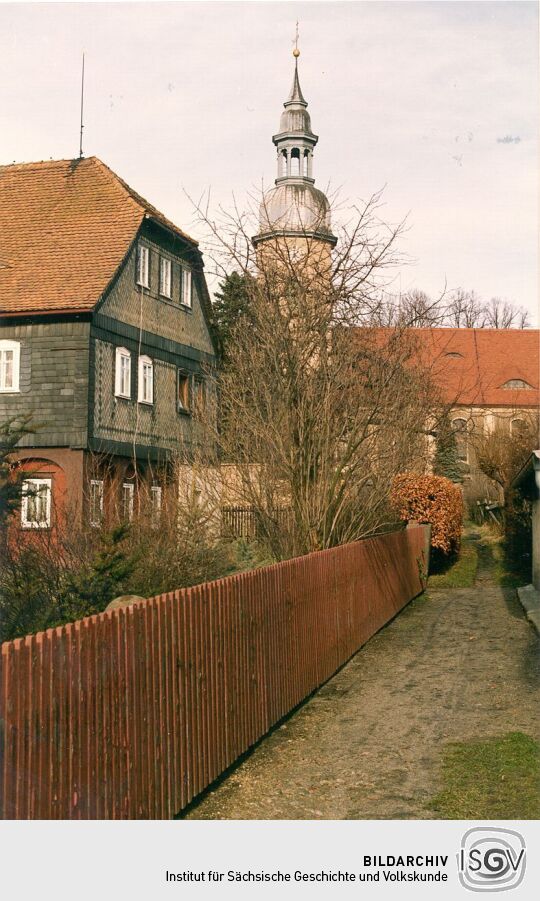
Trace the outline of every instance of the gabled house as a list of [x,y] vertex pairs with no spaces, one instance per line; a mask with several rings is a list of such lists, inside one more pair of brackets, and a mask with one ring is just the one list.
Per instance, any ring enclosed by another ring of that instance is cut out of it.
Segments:
[[166,218],[96,157],[0,166],[0,420],[31,413],[35,431],[21,440],[16,458],[31,475],[19,525],[24,529],[49,529],[67,509],[96,525],[111,508],[126,518],[132,518],[144,486],[147,500],[158,516],[171,461],[180,450],[184,459],[194,446],[194,414],[209,388],[215,357],[209,326],[210,302],[198,243]]

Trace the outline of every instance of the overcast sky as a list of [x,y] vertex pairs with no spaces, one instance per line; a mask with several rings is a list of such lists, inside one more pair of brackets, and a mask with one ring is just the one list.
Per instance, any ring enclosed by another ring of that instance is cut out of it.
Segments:
[[201,236],[183,189],[195,197],[211,186],[213,200],[228,205],[233,191],[241,205],[253,186],[270,185],[275,175],[275,153],[271,140],[292,81],[293,61],[291,54],[296,18],[300,19],[300,78],[318,140],[313,169],[318,187],[341,188],[341,196],[355,202],[386,185],[384,216],[394,221],[409,213],[410,229],[401,246],[416,261],[402,270],[401,288],[419,287],[435,295],[445,286],[471,288],[486,298],[497,295],[527,306],[536,317],[538,285],[538,5],[533,2],[385,2],[259,3],[0,3],[0,163],[77,156],[81,53],[86,51],[85,155],[96,155],[194,237]]

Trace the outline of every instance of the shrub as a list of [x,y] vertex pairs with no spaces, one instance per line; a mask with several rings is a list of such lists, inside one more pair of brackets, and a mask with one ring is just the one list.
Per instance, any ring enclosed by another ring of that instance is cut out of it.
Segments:
[[431,534],[431,546],[446,555],[458,551],[460,544],[463,514],[463,503],[460,488],[444,477],[430,474],[402,473],[395,477],[391,491],[391,502],[400,519],[430,524],[432,529]]

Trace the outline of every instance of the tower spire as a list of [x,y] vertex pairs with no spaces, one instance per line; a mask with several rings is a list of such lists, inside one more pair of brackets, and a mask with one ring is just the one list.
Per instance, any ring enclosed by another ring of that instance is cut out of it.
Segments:
[[298,60],[300,53],[298,46],[298,21],[292,54],[295,60],[293,84],[288,98],[283,105],[278,133],[271,137],[277,152],[277,170],[276,187],[267,194],[261,208],[260,233],[253,239],[256,244],[276,234],[305,238],[311,236],[332,247],[337,241],[331,232],[329,203],[324,194],[314,187],[313,166],[313,152],[319,137],[312,131],[310,115],[300,86],[298,70]]
[[293,83],[288,99],[284,105],[286,106],[291,103],[299,103],[307,107],[307,103],[302,93],[299,81],[298,70],[298,59],[300,55],[300,51],[298,47],[299,32],[298,29],[298,19],[296,22],[296,30],[293,53],[293,57],[295,58],[295,69]]

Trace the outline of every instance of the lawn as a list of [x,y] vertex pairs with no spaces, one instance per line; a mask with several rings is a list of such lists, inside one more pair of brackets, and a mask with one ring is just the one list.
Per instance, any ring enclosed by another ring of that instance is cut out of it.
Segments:
[[440,819],[462,819],[466,820],[487,819],[540,819],[540,744],[522,732],[512,732],[500,737],[495,737],[482,741],[472,741],[464,743],[453,743],[446,746],[443,753],[442,774],[443,788],[428,805],[428,809],[434,811]]
[[430,574],[428,582],[428,589],[439,589],[466,588],[474,585],[478,566],[478,552],[476,546],[464,539],[458,556],[450,560],[440,571]]

